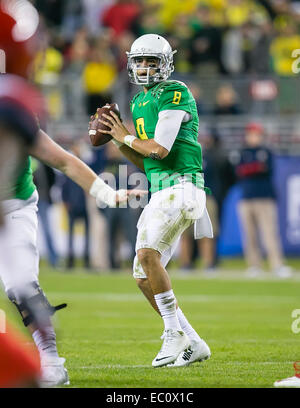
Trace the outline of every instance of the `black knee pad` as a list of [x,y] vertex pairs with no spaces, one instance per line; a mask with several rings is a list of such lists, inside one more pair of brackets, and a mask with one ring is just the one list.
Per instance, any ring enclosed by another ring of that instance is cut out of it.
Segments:
[[26,288],[22,288],[22,290],[11,290],[7,291],[7,295],[10,300],[17,308],[22,317],[23,322],[26,327],[32,323],[35,323],[39,327],[47,325],[50,316],[52,316],[56,311],[66,307],[68,304],[61,304],[57,306],[52,306],[49,302],[44,293],[37,282],[31,282]]

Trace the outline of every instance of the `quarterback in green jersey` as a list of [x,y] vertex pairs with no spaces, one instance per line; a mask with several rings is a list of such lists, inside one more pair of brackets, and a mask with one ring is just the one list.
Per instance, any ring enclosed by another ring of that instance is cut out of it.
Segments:
[[212,237],[212,228],[206,208],[201,147],[197,140],[198,136],[198,119],[195,101],[190,91],[184,83],[168,79],[174,69],[173,62],[173,53],[170,44],[158,34],[146,34],[134,41],[128,54],[128,70],[130,81],[144,88],[133,98],[130,105],[136,136],[130,134],[117,115],[112,112],[100,121],[111,129],[103,133],[112,134],[114,142],[125,156],[145,172],[150,185],[151,199],[143,211],[137,225],[136,255],[133,267],[133,275],[139,287],[152,306],[162,317],[164,324],[163,345],[151,364],[155,367],[163,366],[176,367],[188,365],[197,361],[202,361],[210,357],[210,348],[192,327],[178,306],[171,284],[169,276],[165,268],[175,250],[183,231],[194,223],[196,237]]

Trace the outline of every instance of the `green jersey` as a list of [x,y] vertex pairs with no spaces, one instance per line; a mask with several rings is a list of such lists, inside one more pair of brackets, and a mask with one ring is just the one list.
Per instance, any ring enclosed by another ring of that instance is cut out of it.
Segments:
[[27,200],[33,193],[36,189],[36,187],[33,181],[33,178],[31,166],[31,159],[29,155],[26,160],[25,165],[22,169],[22,170],[14,186],[13,196],[12,198],[24,200]]
[[159,112],[166,110],[182,110],[190,114],[190,120],[182,123],[174,143],[168,155],[163,160],[155,160],[149,157],[144,159],[144,167],[147,178],[151,185],[150,191],[153,193],[157,191],[175,184],[179,183],[181,177],[185,176],[185,179],[194,183],[200,188],[204,188],[204,182],[202,166],[202,154],[201,145],[197,142],[199,122],[195,100],[190,91],[184,83],[172,80],[160,82],[154,86],[145,94],[143,91],[134,96],[131,102],[130,107],[137,136],[142,140],[154,138],[156,125],[158,121]]

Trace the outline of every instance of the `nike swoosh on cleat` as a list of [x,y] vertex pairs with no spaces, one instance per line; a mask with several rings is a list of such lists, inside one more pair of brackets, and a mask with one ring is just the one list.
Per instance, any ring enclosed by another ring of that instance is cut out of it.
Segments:
[[185,351],[182,357],[183,360],[188,361],[189,361],[193,353],[193,352],[192,350],[188,350],[186,351]]
[[154,360],[157,361],[162,361],[160,360],[166,359],[171,357],[173,356],[168,356],[166,357],[161,358]]

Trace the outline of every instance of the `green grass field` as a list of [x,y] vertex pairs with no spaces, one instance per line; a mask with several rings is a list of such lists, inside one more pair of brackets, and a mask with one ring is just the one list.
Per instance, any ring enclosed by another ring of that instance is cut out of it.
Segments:
[[[40,282],[51,303],[55,305],[62,302],[68,303],[68,308],[58,312],[55,321],[60,355],[66,358],[71,383],[70,387],[126,388],[131,387],[175,388],[240,387],[271,387],[275,380],[293,375],[292,363],[300,358],[300,334],[294,334],[291,329],[292,319],[291,314],[294,309],[300,309],[300,273],[290,280],[283,281],[267,276],[255,281],[247,279],[233,267],[230,273],[224,270],[214,279],[208,278],[199,273],[182,275],[174,271],[170,272],[175,293],[184,312],[196,330],[210,345],[212,353],[211,360],[184,368],[163,368],[153,369],[150,363],[160,348],[163,326],[160,317],[154,313],[137,288],[129,271],[116,274],[90,274],[79,268],[72,272],[55,271],[42,266],[40,276]],[[0,307],[6,311],[8,317],[25,333],[13,306],[1,294]]]

